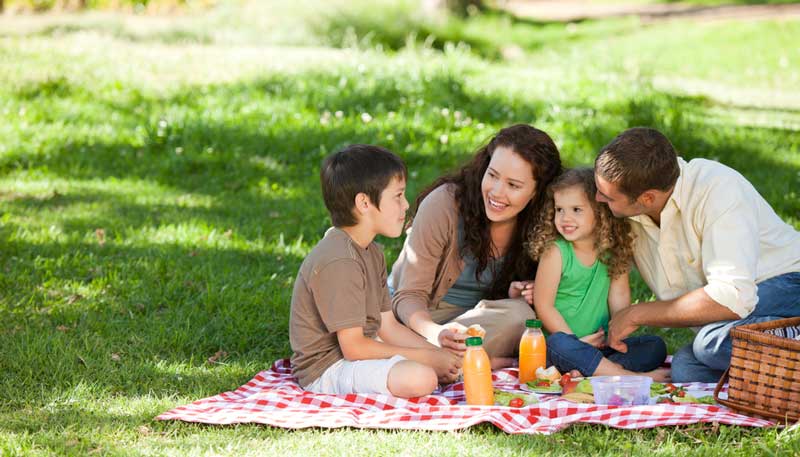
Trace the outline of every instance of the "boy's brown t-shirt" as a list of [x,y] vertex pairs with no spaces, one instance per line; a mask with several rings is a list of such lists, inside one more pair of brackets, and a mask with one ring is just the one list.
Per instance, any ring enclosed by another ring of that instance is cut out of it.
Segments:
[[337,330],[362,326],[365,337],[375,338],[381,323],[380,312],[391,311],[391,303],[388,292],[386,264],[382,248],[374,241],[365,249],[356,244],[347,233],[332,226],[304,260],[296,278],[292,296],[289,331],[290,341],[293,352],[291,359],[295,375],[301,386],[305,387],[317,379],[329,367],[343,357],[336,334]]

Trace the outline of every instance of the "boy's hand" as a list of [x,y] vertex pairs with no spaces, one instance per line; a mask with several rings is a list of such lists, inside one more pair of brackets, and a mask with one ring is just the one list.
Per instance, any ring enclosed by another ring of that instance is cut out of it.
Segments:
[[428,349],[428,364],[435,370],[440,384],[449,384],[454,382],[458,378],[462,363],[463,358],[447,350],[437,349]]
[[438,342],[440,347],[449,351],[461,357],[466,349],[464,342],[468,336],[466,333],[468,328],[461,324],[453,322],[443,326],[442,329],[438,335]]
[[580,340],[596,348],[601,349],[606,347],[605,333],[602,327],[594,333],[580,338]]
[[533,301],[534,281],[511,281],[509,288],[509,293],[508,291],[509,298],[514,298],[523,297],[528,304],[532,305]]

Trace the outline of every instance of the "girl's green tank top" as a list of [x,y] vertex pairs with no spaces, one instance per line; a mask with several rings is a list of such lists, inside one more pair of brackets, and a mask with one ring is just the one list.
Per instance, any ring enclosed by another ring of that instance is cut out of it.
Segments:
[[555,307],[563,317],[575,335],[579,338],[595,332],[602,326],[607,333],[609,317],[608,297],[610,282],[606,265],[597,260],[590,266],[584,266],[575,255],[572,243],[560,238],[555,241],[561,253],[562,261],[562,273],[555,300]]

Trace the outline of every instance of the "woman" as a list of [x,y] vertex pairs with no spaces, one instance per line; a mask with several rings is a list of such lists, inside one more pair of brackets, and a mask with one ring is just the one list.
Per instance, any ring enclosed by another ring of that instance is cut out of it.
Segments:
[[556,145],[546,133],[528,125],[518,124],[499,131],[488,144],[478,150],[473,159],[456,172],[438,179],[418,196],[411,226],[401,252],[393,267],[390,279],[394,312],[401,321],[433,343],[456,352],[463,352],[466,326],[479,323],[487,332],[484,345],[496,368],[510,364],[524,327],[525,320],[535,316],[531,308],[524,300],[496,300],[508,297],[509,285],[515,280],[534,277],[535,265],[525,253],[523,243],[543,205],[546,187],[561,171],[560,157]]

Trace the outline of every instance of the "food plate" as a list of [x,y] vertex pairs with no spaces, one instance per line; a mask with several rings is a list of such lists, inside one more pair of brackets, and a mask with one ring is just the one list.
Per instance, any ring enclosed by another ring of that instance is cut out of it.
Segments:
[[539,394],[553,394],[558,395],[562,393],[562,388],[559,384],[555,383],[548,387],[542,386],[531,386],[528,384],[524,383],[519,385],[522,390]]

